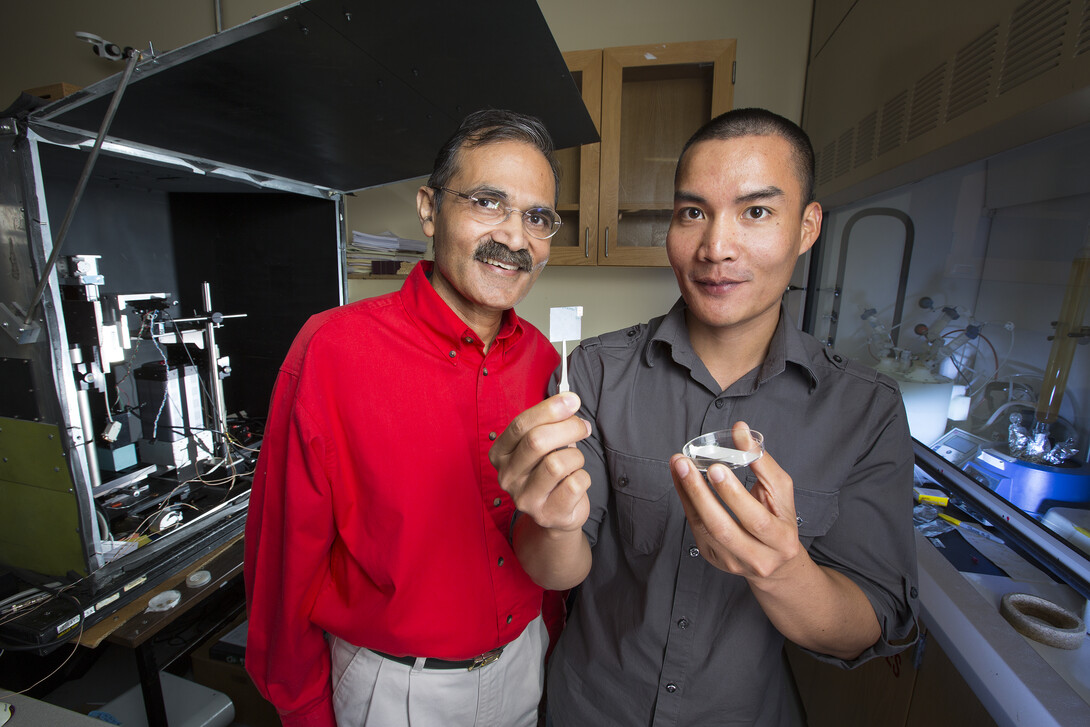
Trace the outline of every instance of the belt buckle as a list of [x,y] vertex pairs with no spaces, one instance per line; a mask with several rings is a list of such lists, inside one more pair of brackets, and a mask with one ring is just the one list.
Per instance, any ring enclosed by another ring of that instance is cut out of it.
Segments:
[[501,655],[504,647],[499,647],[474,658],[473,663],[467,669],[467,671],[472,671],[497,661]]

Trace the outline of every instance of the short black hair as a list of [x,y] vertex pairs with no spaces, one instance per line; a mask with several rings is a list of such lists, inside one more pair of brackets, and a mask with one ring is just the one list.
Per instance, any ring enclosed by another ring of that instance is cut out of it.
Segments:
[[[485,109],[468,114],[453,135],[443,144],[436,157],[432,173],[427,182],[427,186],[435,188],[446,187],[457,171],[461,150],[503,141],[513,140],[530,144],[542,153],[550,165],[554,179],[554,205],[559,197],[560,175],[559,161],[555,158],[553,141],[542,121],[536,117],[508,110],[496,109]],[[439,208],[441,192],[436,191],[436,208]]]
[[763,108],[742,108],[725,112],[706,123],[692,135],[683,148],[675,174],[675,186],[686,153],[694,144],[709,140],[726,140],[746,136],[779,136],[791,144],[793,161],[804,199],[803,206],[814,200],[815,161],[813,149],[808,135],[794,122]]

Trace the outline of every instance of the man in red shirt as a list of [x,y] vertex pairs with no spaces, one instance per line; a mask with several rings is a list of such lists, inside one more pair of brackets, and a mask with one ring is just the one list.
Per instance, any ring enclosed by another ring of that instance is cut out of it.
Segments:
[[509,543],[514,504],[498,485],[488,448],[517,413],[542,400],[559,355],[545,337],[513,312],[543,269],[557,228],[558,171],[549,135],[538,119],[491,109],[471,114],[440,151],[432,175],[416,196],[423,233],[433,238],[435,261],[418,263],[399,292],[358,302],[312,316],[295,340],[279,372],[254,481],[246,531],[245,571],[249,617],[246,666],[262,694],[277,707],[284,725],[534,725],[543,681],[542,659],[548,639],[541,617],[543,591],[524,573]]

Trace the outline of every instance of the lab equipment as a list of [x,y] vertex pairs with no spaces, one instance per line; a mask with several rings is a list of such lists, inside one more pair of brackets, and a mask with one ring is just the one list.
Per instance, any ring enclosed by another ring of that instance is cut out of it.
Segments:
[[945,459],[960,467],[972,460],[983,447],[993,445],[992,441],[956,427],[951,429],[936,440],[930,445],[932,449]]
[[966,473],[978,482],[1028,513],[1040,516],[1051,507],[1067,505],[1090,504],[1090,464],[1071,461],[1060,466],[1036,463],[1019,459],[998,449],[986,448],[981,450],[965,468]]
[[[1033,434],[1035,444],[1030,454],[1040,457],[1049,448],[1048,437],[1051,426],[1058,418],[1077,343],[1090,340],[1090,327],[1083,326],[1083,320],[1090,294],[1090,228],[1088,228],[1082,249],[1073,261],[1059,316],[1054,325],[1055,330],[1036,410]],[[1075,447],[1066,447],[1064,452],[1048,457],[1050,463],[1059,464],[1070,456],[1067,452]]]

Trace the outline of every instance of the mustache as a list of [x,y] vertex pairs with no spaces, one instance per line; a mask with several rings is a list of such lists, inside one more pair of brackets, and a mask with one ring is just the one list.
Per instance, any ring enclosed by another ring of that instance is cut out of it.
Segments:
[[499,262],[517,267],[520,271],[531,273],[534,266],[532,257],[528,251],[524,249],[514,251],[502,244],[490,239],[478,245],[474,253],[474,259],[483,262],[490,259]]

